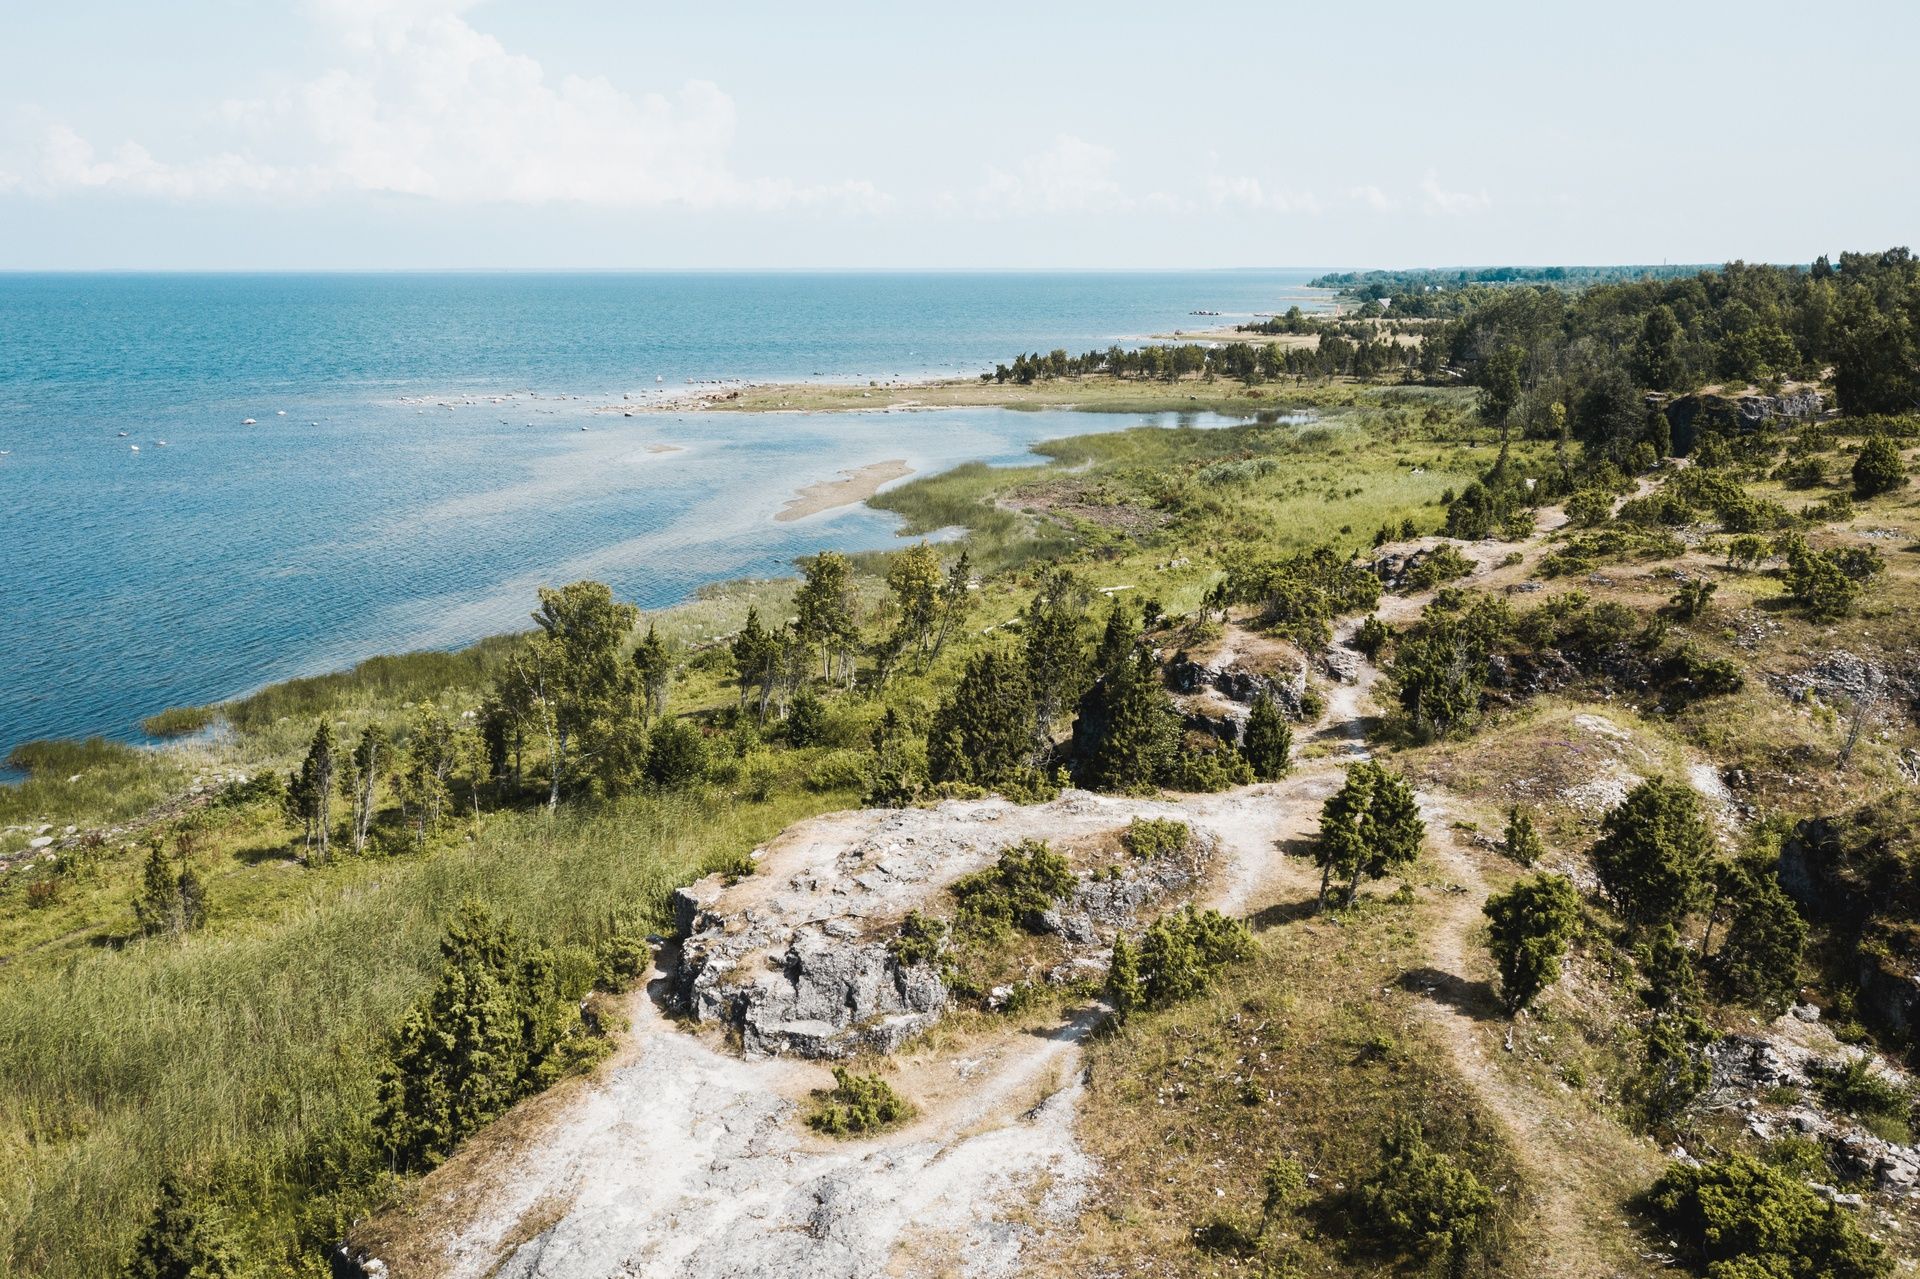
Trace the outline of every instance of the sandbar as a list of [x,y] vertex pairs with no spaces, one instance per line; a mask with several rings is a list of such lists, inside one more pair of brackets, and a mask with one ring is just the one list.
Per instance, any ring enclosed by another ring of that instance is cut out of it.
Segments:
[[801,487],[775,517],[777,521],[788,522],[843,506],[860,502],[874,495],[884,483],[912,474],[914,470],[903,460],[895,459],[870,464],[841,472],[839,478]]

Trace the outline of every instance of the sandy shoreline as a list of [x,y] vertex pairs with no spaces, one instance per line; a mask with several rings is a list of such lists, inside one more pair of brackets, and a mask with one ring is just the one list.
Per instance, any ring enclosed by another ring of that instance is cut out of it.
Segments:
[[883,484],[912,474],[913,470],[904,460],[892,459],[842,471],[839,478],[801,487],[774,518],[781,522],[789,522],[839,507],[859,503],[874,495]]

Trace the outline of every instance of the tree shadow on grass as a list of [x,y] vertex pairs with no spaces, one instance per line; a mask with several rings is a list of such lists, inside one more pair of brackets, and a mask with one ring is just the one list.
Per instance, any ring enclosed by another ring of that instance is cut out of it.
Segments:
[[1422,966],[1405,971],[1397,982],[1404,991],[1432,999],[1469,1015],[1478,1020],[1504,1020],[1504,1010],[1491,984],[1484,981],[1472,981],[1430,966]]
[[251,867],[274,862],[297,864],[299,860],[298,856],[287,844],[278,843],[237,849],[231,855],[233,860],[243,865]]
[[1301,922],[1315,916],[1319,911],[1318,894],[1305,897],[1297,901],[1276,903],[1262,908],[1248,917],[1246,923],[1253,932],[1260,933],[1283,925]]

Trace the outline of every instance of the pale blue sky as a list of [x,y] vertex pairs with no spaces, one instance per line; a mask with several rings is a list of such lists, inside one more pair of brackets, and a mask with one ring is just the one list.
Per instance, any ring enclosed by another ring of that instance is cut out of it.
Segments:
[[1920,110],[1909,66],[1920,30],[1920,3],[1524,3],[900,4],[621,0],[68,0],[6,0],[0,55],[0,268],[706,267],[1165,267],[1806,260],[1818,253],[1912,242],[1920,194]]

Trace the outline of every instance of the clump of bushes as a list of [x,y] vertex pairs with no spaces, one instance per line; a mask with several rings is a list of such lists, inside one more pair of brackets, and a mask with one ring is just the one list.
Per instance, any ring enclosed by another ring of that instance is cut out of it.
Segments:
[[1189,905],[1154,922],[1136,944],[1121,936],[1115,940],[1107,990],[1118,1017],[1122,1020],[1135,1011],[1161,1008],[1196,996],[1208,988],[1228,964],[1250,957],[1254,945],[1246,926],[1213,910],[1197,911]]
[[1815,621],[1833,621],[1850,614],[1869,583],[1885,570],[1885,562],[1871,547],[1845,547],[1815,552],[1807,545],[1805,539],[1795,534],[1782,539],[1774,548],[1788,561],[1785,576],[1789,596]]
[[949,932],[948,926],[943,920],[926,916],[914,909],[904,919],[897,934],[889,943],[889,953],[896,963],[903,967],[936,962],[944,952]]
[[1065,858],[1041,841],[1027,840],[1003,851],[994,866],[957,879],[949,890],[958,901],[957,923],[961,930],[978,935],[1002,935],[1016,926],[1035,932],[1040,931],[1040,916],[1073,890],[1077,882]]
[[1126,847],[1138,859],[1149,860],[1176,855],[1185,849],[1192,833],[1186,823],[1172,819],[1148,818],[1136,818],[1131,821],[1125,836]]
[[1461,1273],[1474,1258],[1490,1252],[1495,1244],[1496,1201],[1492,1190],[1470,1169],[1449,1154],[1431,1149],[1416,1123],[1402,1119],[1382,1139],[1379,1166],[1355,1191],[1356,1211],[1364,1227],[1390,1249],[1418,1258],[1445,1273]]
[[1856,1057],[1840,1062],[1816,1065],[1808,1070],[1815,1091],[1827,1105],[1867,1122],[1884,1137],[1905,1144],[1911,1137],[1907,1120],[1914,1101],[1908,1089],[1872,1070],[1865,1057]]
[[1475,569],[1475,563],[1450,543],[1442,542],[1417,558],[1405,576],[1405,586],[1412,591],[1427,590],[1468,575]]
[[1588,573],[1601,564],[1673,558],[1685,553],[1685,545],[1677,536],[1665,530],[1614,525],[1570,536],[1563,547],[1542,558],[1539,571],[1542,576],[1550,578]]
[[1825,1201],[1793,1174],[1738,1152],[1726,1158],[1695,1164],[1675,1164],[1655,1182],[1645,1201],[1650,1215],[1670,1238],[1676,1239],[1697,1270],[1711,1276],[1819,1276],[1823,1279],[1879,1279],[1893,1270],[1882,1246],[1864,1233],[1845,1209]]
[[1247,559],[1229,566],[1226,587],[1230,601],[1257,605],[1259,624],[1285,634],[1307,647],[1319,647],[1328,642],[1332,617],[1371,609],[1377,604],[1381,589],[1379,580],[1369,568],[1348,558],[1332,546],[1322,546],[1278,559]]
[[1161,775],[1161,783],[1172,790],[1191,793],[1215,793],[1235,786],[1251,784],[1255,779],[1254,772],[1245,755],[1229,745],[1208,749],[1185,749],[1177,752],[1171,757]]
[[839,1137],[859,1136],[879,1132],[903,1122],[913,1114],[913,1107],[881,1076],[856,1074],[837,1065],[833,1070],[835,1086],[816,1094],[816,1106],[806,1119],[808,1126],[820,1132]]
[[594,1055],[575,1051],[582,1028],[579,1006],[588,979],[563,980],[552,951],[526,939],[478,903],[466,905],[441,942],[442,964],[438,983],[422,997],[392,1037],[390,1063],[380,1076],[375,1127],[395,1169],[428,1170],[444,1160],[464,1137]]

